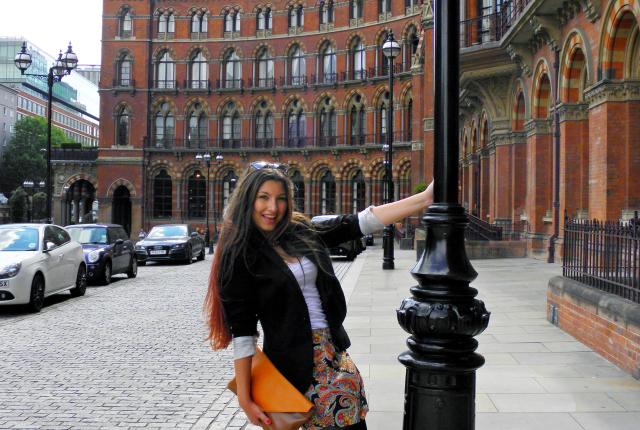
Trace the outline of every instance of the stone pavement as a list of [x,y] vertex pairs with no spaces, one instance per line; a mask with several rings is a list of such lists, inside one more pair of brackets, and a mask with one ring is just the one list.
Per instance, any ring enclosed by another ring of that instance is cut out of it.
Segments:
[[[227,430],[251,429],[232,394],[224,388],[232,375],[231,351],[212,352],[204,340],[206,334],[201,311],[210,264],[209,255],[206,262],[189,265],[151,265],[140,268],[137,280],[117,279],[107,287],[90,287],[86,296],[74,299],[65,294],[49,297],[41,314],[29,314],[19,309],[0,308],[0,429],[121,429],[125,428]],[[559,272],[559,267],[528,259],[473,261],[480,275],[474,284],[492,314],[489,328],[478,340],[488,363],[478,371],[477,429],[564,430],[636,429],[640,420],[640,384],[544,320],[546,281]],[[371,408],[368,423],[371,430],[401,430],[404,370],[395,357],[405,349],[406,335],[396,323],[395,310],[415,282],[408,272],[414,261],[414,252],[396,250],[396,271],[381,271],[382,252],[379,245],[364,252],[352,263],[334,262],[350,304],[346,326],[354,344],[349,351],[364,375]]]
[[[477,430],[557,430],[635,430],[640,428],[640,382],[623,372],[559,329],[546,321],[546,286],[550,278],[561,273],[561,267],[530,259],[502,259],[498,260],[473,260],[472,265],[480,275],[471,285],[479,290],[479,297],[492,313],[488,329],[477,338],[480,343],[479,351],[486,359],[486,364],[477,372]],[[364,376],[371,410],[367,419],[369,430],[400,430],[402,426],[403,396],[405,369],[397,360],[398,354],[407,349],[404,342],[408,336],[398,325],[394,312],[409,293],[409,287],[416,284],[409,271],[415,263],[415,251],[396,251],[396,271],[381,271],[382,249],[375,246],[359,256],[343,283],[349,299],[348,315],[345,326],[352,340],[351,355]]]

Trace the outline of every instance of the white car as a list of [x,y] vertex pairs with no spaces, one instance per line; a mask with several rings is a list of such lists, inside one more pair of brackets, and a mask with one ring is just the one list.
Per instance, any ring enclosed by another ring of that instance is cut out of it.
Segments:
[[84,295],[86,290],[86,268],[83,258],[82,246],[78,242],[72,241],[67,231],[63,227],[47,224],[9,224],[0,226],[0,306],[5,305],[27,304],[31,311],[38,312],[43,307],[45,297],[68,290],[74,297]]

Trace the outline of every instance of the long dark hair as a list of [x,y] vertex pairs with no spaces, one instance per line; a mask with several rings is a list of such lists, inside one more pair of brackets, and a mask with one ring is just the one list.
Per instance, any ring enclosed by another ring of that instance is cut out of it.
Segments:
[[[231,335],[225,320],[219,291],[229,282],[234,270],[235,264],[246,264],[248,245],[253,234],[263,234],[264,240],[273,246],[280,245],[286,253],[292,256],[310,255],[316,264],[320,263],[319,254],[327,251],[316,245],[311,236],[312,232],[311,225],[305,216],[293,211],[293,184],[286,174],[276,168],[266,168],[257,170],[249,169],[238,182],[224,214],[222,228],[214,255],[204,307],[209,327],[208,339],[214,349],[222,349],[227,347],[231,340]],[[285,215],[272,231],[264,233],[257,229],[252,218],[256,196],[260,188],[265,182],[272,180],[282,184],[286,195],[287,207]],[[319,268],[324,271],[331,270],[320,264]]]

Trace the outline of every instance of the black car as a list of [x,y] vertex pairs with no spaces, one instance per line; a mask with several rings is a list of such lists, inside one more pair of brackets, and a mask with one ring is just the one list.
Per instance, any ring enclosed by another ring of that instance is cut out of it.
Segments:
[[80,243],[83,249],[85,262],[87,267],[87,279],[105,285],[110,284],[112,275],[123,273],[132,278],[137,277],[137,261],[135,257],[134,246],[122,226],[114,224],[77,224],[66,227],[72,239]]
[[183,261],[187,264],[191,264],[194,258],[200,261],[205,259],[205,245],[203,237],[194,230],[188,224],[167,224],[154,226],[147,236],[136,244],[135,249],[137,260],[139,265],[145,265],[147,261]]
[[[357,255],[361,253],[365,248],[362,239],[353,239],[355,240],[346,241],[341,243],[337,246],[335,246],[329,249],[330,256],[344,256],[349,262],[355,259]],[[338,215],[320,215],[312,218],[312,223],[316,222],[320,222],[331,219]]]

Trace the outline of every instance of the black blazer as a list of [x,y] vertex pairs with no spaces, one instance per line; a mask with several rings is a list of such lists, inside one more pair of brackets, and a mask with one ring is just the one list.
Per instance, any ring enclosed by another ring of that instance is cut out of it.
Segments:
[[[301,393],[305,393],[311,384],[313,367],[313,349],[311,328],[307,306],[298,283],[286,264],[259,232],[255,231],[248,246],[246,261],[242,258],[235,262],[231,279],[220,290],[226,321],[231,333],[235,337],[256,335],[257,331],[257,321],[261,323],[264,334],[264,352],[279,370]],[[322,305],[336,349],[341,352],[350,346],[350,341],[342,325],[346,315],[346,301],[340,284],[333,271],[328,252],[324,252],[315,263],[321,265],[328,273],[318,267],[317,286]],[[314,223],[315,233],[307,231],[320,248],[335,246],[342,242],[362,237],[357,215],[344,215],[318,223]]]

